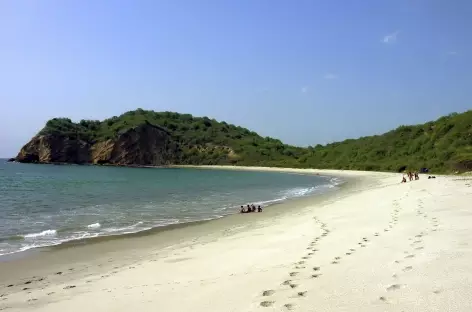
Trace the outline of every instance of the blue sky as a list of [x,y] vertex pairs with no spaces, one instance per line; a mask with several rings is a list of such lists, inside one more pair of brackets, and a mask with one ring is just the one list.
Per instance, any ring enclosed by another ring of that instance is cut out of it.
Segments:
[[137,108],[175,111],[224,120],[297,145],[308,145],[385,132],[400,125],[424,122],[454,111],[463,111],[472,108],[472,1],[417,0],[309,1],[242,0],[158,1],[52,1],[15,1],[0,1],[0,157],[11,157],[39,130],[49,118],[65,116],[74,119],[102,119]]

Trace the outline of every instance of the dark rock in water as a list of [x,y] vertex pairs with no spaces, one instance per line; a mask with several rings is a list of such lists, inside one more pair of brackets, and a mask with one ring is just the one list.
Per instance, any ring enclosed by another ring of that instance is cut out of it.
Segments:
[[13,162],[17,160],[14,158],[10,158],[6,161],[9,162]]

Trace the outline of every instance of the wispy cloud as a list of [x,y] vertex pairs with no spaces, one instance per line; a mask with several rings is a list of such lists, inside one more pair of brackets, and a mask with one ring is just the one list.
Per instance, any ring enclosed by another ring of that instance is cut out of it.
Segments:
[[389,34],[385,35],[383,38],[382,42],[386,44],[392,44],[396,42],[397,41],[397,37],[399,33],[399,31],[396,31],[396,32]]
[[458,52],[454,51],[449,51],[448,50],[447,55],[452,56],[457,56],[458,54]]
[[332,73],[328,73],[324,75],[324,79],[331,80],[337,79],[340,77],[336,74]]
[[308,87],[302,87],[301,90],[302,93],[304,93],[308,92]]

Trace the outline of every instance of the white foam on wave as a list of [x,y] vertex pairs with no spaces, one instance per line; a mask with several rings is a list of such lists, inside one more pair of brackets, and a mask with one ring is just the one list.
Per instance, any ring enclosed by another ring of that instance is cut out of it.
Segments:
[[26,239],[33,239],[42,237],[55,236],[57,235],[57,231],[55,230],[47,230],[37,233],[35,233],[27,234],[23,236]]
[[98,223],[94,223],[86,226],[88,227],[86,228],[93,229],[97,229],[101,227],[101,224],[97,222]]
[[296,188],[287,190],[284,194],[285,199],[286,198],[299,197],[307,195],[313,192],[318,188],[316,187],[308,187],[306,188]]
[[140,221],[132,225],[123,227],[114,227],[102,229],[104,233],[116,233],[125,234],[134,233],[140,231],[147,230],[145,229],[150,229],[150,227],[144,228],[139,226],[143,224],[143,221]]

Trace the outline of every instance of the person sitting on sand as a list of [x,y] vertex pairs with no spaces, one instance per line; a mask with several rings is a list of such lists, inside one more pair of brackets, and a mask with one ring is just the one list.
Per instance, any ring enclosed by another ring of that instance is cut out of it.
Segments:
[[258,205],[258,212],[262,212],[262,209],[260,205]]
[[401,183],[406,183],[407,181],[406,182],[406,177],[404,176],[403,175]]

